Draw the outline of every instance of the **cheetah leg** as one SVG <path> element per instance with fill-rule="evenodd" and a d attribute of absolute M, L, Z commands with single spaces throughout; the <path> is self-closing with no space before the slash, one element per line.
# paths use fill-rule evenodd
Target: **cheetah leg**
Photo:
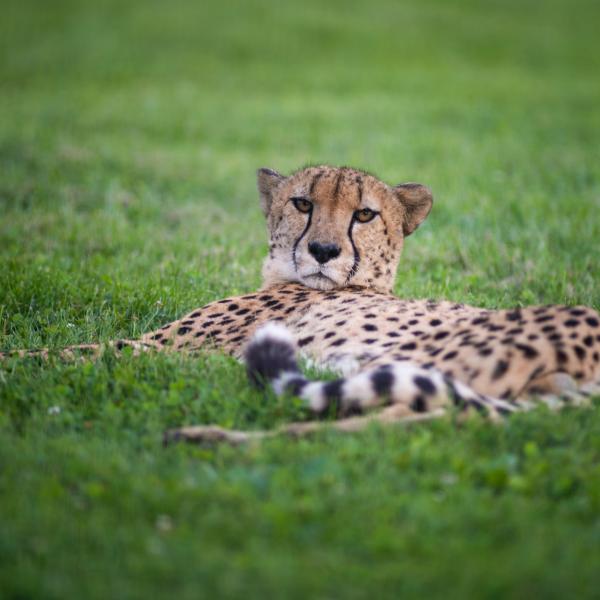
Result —
<path fill-rule="evenodd" d="M 530 398 L 516 400 L 516 404 L 523 409 L 529 409 L 535 407 L 537 400 L 555 411 L 569 405 L 576 406 L 589 405 L 592 395 L 600 395 L 600 386 L 598 382 L 589 382 L 583 385 L 578 385 L 574 378 L 566 372 L 560 371 L 543 375 L 532 380 L 522 392 Z"/>
<path fill-rule="evenodd" d="M 295 438 L 303 437 L 327 430 L 346 432 L 355 432 L 363 430 L 372 424 L 388 425 L 397 424 L 408 426 L 439 418 L 447 412 L 443 409 L 433 410 L 427 413 L 407 415 L 403 405 L 393 405 L 380 411 L 363 416 L 351 417 L 335 421 L 321 422 L 300 422 L 292 423 L 270 431 L 249 431 L 229 430 L 214 426 L 192 426 L 173 429 L 165 432 L 163 442 L 165 446 L 178 442 L 211 445 L 225 443 L 236 446 L 277 436 L 285 435 Z"/>
<path fill-rule="evenodd" d="M 560 395 L 563 393 L 577 390 L 577 385 L 574 379 L 566 372 L 553 372 L 538 377 L 529 382 L 523 391 L 524 394 L 547 394 Z"/>

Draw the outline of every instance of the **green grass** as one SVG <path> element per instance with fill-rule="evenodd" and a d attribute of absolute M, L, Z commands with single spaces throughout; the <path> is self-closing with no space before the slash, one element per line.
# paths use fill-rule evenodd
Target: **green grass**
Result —
<path fill-rule="evenodd" d="M 288 171 L 307 163 L 351 164 L 372 170 L 391 183 L 414 180 L 429 184 L 437 200 L 429 221 L 407 242 L 395 292 L 401 296 L 447 298 L 494 307 L 550 302 L 584 303 L 600 309 L 600 78 L 599 7 L 593 0 L 454 2 L 439 0 L 186 2 L 9 0 L 0 22 L 0 350 L 54 346 L 136 336 L 210 300 L 257 288 L 266 242 L 253 173 L 261 165 Z M 0 595 L 4 598 L 418 597 L 594 597 L 600 585 L 600 410 L 521 414 L 501 428 L 478 421 L 459 427 L 447 421 L 411 429 L 371 430 L 347 437 L 329 433 L 297 442 L 281 439 L 242 449 L 161 448 L 161 432 L 172 425 L 213 422 L 243 428 L 272 427 L 300 416 L 299 405 L 250 391 L 242 367 L 227 357 L 106 356 L 96 364 L 10 362 L 0 365 Z"/>

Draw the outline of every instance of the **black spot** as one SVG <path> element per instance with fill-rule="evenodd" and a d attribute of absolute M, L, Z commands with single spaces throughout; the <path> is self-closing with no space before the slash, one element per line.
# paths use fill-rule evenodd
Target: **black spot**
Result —
<path fill-rule="evenodd" d="M 417 319 L 413 319 L 408 321 L 408 325 L 413 325 L 418 324 L 419 321 Z"/>
<path fill-rule="evenodd" d="M 368 344 L 372 344 L 378 341 L 376 338 L 369 338 L 364 340 L 363 339 L 363 343 Z"/>
<path fill-rule="evenodd" d="M 437 326 L 441 325 L 442 321 L 439 319 L 433 319 L 430 321 L 430 325 L 433 326 Z"/>
<path fill-rule="evenodd" d="M 310 336 L 303 338 L 298 341 L 298 346 L 302 347 L 308 344 L 314 340 L 314 336 Z"/>
<path fill-rule="evenodd" d="M 340 346 L 344 344 L 347 341 L 346 338 L 340 338 L 329 344 L 332 346 Z"/>
<path fill-rule="evenodd" d="M 391 389 L 394 382 L 394 377 L 392 373 L 387 369 L 378 369 L 371 375 L 371 380 L 374 390 L 378 396 L 386 396 L 390 394 Z"/>
<path fill-rule="evenodd" d="M 585 345 L 589 347 L 592 347 L 593 343 L 593 337 L 591 336 L 587 336 L 582 340 Z"/>
<path fill-rule="evenodd" d="M 492 379 L 494 380 L 498 379 L 504 375 L 508 370 L 509 366 L 508 362 L 503 360 L 499 360 L 496 365 L 492 374 Z"/>
<path fill-rule="evenodd" d="M 570 310 L 569 313 L 574 316 L 581 316 L 585 314 L 587 310 L 578 308 L 574 308 Z"/>
<path fill-rule="evenodd" d="M 539 354 L 537 350 L 531 346 L 524 344 L 520 344 L 518 343 L 514 345 L 518 349 L 523 353 L 524 357 L 528 359 L 532 359 L 536 358 Z"/>
<path fill-rule="evenodd" d="M 154 335 L 149 339 L 156 340 L 160 340 L 163 336 L 163 334 L 162 333 L 158 333 Z"/>
<path fill-rule="evenodd" d="M 368 313 L 364 315 L 363 314 L 364 318 L 376 318 L 376 315 L 372 313 Z"/>
<path fill-rule="evenodd" d="M 183 335 L 191 331 L 191 328 L 186 326 L 182 326 L 177 330 L 177 334 L 179 335 Z"/>
<path fill-rule="evenodd" d="M 568 360 L 568 356 L 564 351 L 559 348 L 555 348 L 555 354 L 557 362 L 560 365 L 566 363 Z"/>
<path fill-rule="evenodd" d="M 576 319 L 569 319 L 564 322 L 564 326 L 567 327 L 571 328 L 576 327 L 580 324 L 580 321 Z"/>
<path fill-rule="evenodd" d="M 521 319 L 522 314 L 520 310 L 516 309 L 517 310 L 507 312 L 505 316 L 507 320 L 512 321 L 516 321 L 520 319 Z"/>
<path fill-rule="evenodd" d="M 125 341 L 119 340 L 115 342 L 115 348 L 118 350 L 122 350 L 126 345 Z"/>
<path fill-rule="evenodd" d="M 422 376 L 415 376 L 413 380 L 415 384 L 421 391 L 427 395 L 432 395 L 436 393 L 436 388 L 430 378 Z"/>
<path fill-rule="evenodd" d="M 271 307 L 279 304 L 279 300 L 275 299 L 274 300 L 270 300 L 264 303 L 264 306 L 267 307 Z"/>
<path fill-rule="evenodd" d="M 490 355 L 494 352 L 493 351 L 492 349 L 488 347 L 484 347 L 479 350 L 479 355 L 483 357 L 485 357 Z"/>
<path fill-rule="evenodd" d="M 421 395 L 419 395 L 411 402 L 410 407 L 414 412 L 422 413 L 427 411 L 428 409 L 426 398 Z"/>
<path fill-rule="evenodd" d="M 401 335 L 396 332 L 395 332 L 391 331 L 393 332 L 388 332 L 386 335 L 389 337 L 396 338 L 400 336 Z"/>
<path fill-rule="evenodd" d="M 458 352 L 456 351 L 452 351 L 450 352 L 449 352 L 442 357 L 443 360 L 450 360 L 454 358 L 458 355 Z"/>
<path fill-rule="evenodd" d="M 600 321 L 597 318 L 593 317 L 587 317 L 585 320 L 588 325 L 592 327 L 597 327 L 600 325 Z"/>
<path fill-rule="evenodd" d="M 438 331 L 433 337 L 434 340 L 439 340 L 443 339 L 449 335 L 449 332 L 447 331 Z"/>
<path fill-rule="evenodd" d="M 324 335 L 324 339 L 328 339 L 334 336 L 335 334 L 335 332 L 331 331 L 329 332 L 328 332 Z"/>
<path fill-rule="evenodd" d="M 474 325 L 477 325 L 485 323 L 489 321 L 489 317 L 480 317 L 473 319 L 471 323 Z"/>
<path fill-rule="evenodd" d="M 540 323 L 548 321 L 553 319 L 554 317 L 551 315 L 546 315 L 535 318 L 534 320 L 536 323 Z"/>
<path fill-rule="evenodd" d="M 181 324 L 186 325 L 190 325 L 194 324 L 195 321 L 193 320 L 186 320 L 181 322 L 183 323 Z"/>
<path fill-rule="evenodd" d="M 239 307 L 239 305 L 234 303 L 231 303 L 227 308 L 228 311 L 234 311 L 238 309 Z"/>
<path fill-rule="evenodd" d="M 200 316 L 201 315 L 201 311 L 196 311 L 190 315 L 191 318 L 195 318 Z"/>
<path fill-rule="evenodd" d="M 402 350 L 412 350 L 416 349 L 416 343 L 412 342 L 411 342 L 401 345 L 400 348 Z"/>
<path fill-rule="evenodd" d="M 339 379 L 332 381 L 328 382 L 323 385 L 323 393 L 328 402 L 328 403 L 335 402 L 339 402 L 341 399 L 341 389 L 345 379 Z"/>
<path fill-rule="evenodd" d="M 235 314 L 240 316 L 248 313 L 249 311 L 250 313 L 250 309 L 246 308 L 242 308 L 236 312 L 237 313 Z"/>
<path fill-rule="evenodd" d="M 363 329 L 367 331 L 377 331 L 377 326 L 373 324 L 365 324 L 364 326 L 363 324 Z"/>
<path fill-rule="evenodd" d="M 342 320 L 337 322 L 336 321 L 335 326 L 339 327 L 345 325 L 346 323 L 346 321 L 344 320 Z"/>
<path fill-rule="evenodd" d="M 308 381 L 301 377 L 296 377 L 298 378 L 293 378 L 289 380 L 286 384 L 285 391 L 289 394 L 296 396 L 299 396 L 304 388 L 308 383 Z"/>
<path fill-rule="evenodd" d="M 574 349 L 575 353 L 580 360 L 584 359 L 586 355 L 586 351 L 582 346 L 576 345 L 575 344 Z"/>

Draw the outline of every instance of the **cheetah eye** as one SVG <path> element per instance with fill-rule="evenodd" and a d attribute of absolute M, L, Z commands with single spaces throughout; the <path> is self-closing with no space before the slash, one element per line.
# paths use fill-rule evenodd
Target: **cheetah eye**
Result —
<path fill-rule="evenodd" d="M 298 211 L 302 213 L 309 213 L 312 209 L 313 205 L 311 201 L 301 197 L 295 197 L 290 199 Z"/>
<path fill-rule="evenodd" d="M 367 208 L 355 211 L 354 218 L 358 221 L 362 223 L 366 223 L 374 219 L 377 214 L 377 212 Z"/>

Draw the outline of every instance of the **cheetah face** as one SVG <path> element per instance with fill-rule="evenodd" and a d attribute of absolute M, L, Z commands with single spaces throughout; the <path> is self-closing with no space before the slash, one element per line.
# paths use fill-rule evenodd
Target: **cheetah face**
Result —
<path fill-rule="evenodd" d="M 263 212 L 267 218 L 270 237 L 269 254 L 263 266 L 263 287 L 286 282 L 298 282 L 315 289 L 328 290 L 354 285 L 369 288 L 388 294 L 392 289 L 404 238 L 415 230 L 428 214 L 432 205 L 432 195 L 426 187 L 411 183 L 391 187 L 367 173 L 348 168 L 321 166 L 305 168 L 287 177 L 269 169 L 259 169 L 258 184 Z"/>

